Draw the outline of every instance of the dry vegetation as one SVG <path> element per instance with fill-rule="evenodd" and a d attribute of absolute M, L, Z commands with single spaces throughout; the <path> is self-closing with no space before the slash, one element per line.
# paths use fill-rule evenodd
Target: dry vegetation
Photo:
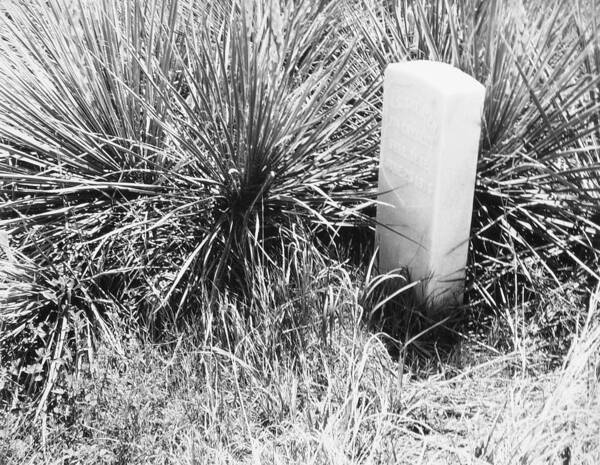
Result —
<path fill-rule="evenodd" d="M 404 464 L 600 464 L 600 201 L 600 57 L 599 6 L 595 1 L 401 0 L 392 4 L 370 0 L 175 1 L 169 0 L 4 1 L 0 21 L 0 464 Z M 486 85 L 486 92 L 469 265 L 468 304 L 441 322 L 429 321 L 400 289 L 408 284 L 402 272 L 377 275 L 372 239 L 383 69 L 387 63 L 405 59 L 434 59 L 453 63 Z"/>
<path fill-rule="evenodd" d="M 390 357 L 385 336 L 364 331 L 355 291 L 348 281 L 333 299 L 345 309 L 344 324 L 335 327 L 326 342 L 318 334 L 306 335 L 305 348 L 293 357 L 284 354 L 265 357 L 266 335 L 254 331 L 231 352 L 184 335 L 164 346 L 140 342 L 135 338 L 127 339 L 123 357 L 103 347 L 98 352 L 91 373 L 67 378 L 50 413 L 41 424 L 27 422 L 22 410 L 3 412 L 0 455 L 6 463 L 68 463 L 211 464 L 219 463 L 312 464 L 380 463 L 419 464 L 472 464 L 557 463 L 596 464 L 600 456 L 600 392 L 597 371 L 600 337 L 597 299 L 589 304 L 589 325 L 581 328 L 563 366 L 553 371 L 522 363 L 521 353 L 514 351 L 500 355 L 487 347 L 472 348 L 474 338 L 465 338 L 443 359 L 428 359 L 405 366 Z M 222 313 L 227 313 L 231 302 L 222 302 Z"/>

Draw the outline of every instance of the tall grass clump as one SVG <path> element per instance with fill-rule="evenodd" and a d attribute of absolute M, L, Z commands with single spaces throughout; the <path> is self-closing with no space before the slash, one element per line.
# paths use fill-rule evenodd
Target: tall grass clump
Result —
<path fill-rule="evenodd" d="M 121 323 L 140 324 L 155 338 L 188 322 L 202 320 L 226 292 L 251 301 L 256 281 L 246 264 L 260 262 L 278 268 L 289 247 L 310 247 L 313 234 L 335 234 L 337 228 L 355 219 L 369 184 L 363 178 L 373 167 L 373 117 L 364 117 L 372 90 L 347 69 L 354 49 L 339 31 L 340 6 L 323 2 L 179 2 L 175 0 L 78 2 L 37 0 L 32 2 L 11 2 L 9 13 L 0 17 L 0 130 L 1 228 L 9 233 L 8 266 L 0 267 L 0 342 L 2 363 L 10 372 L 17 399 L 24 385 L 44 406 L 65 367 L 72 369 L 88 362 L 98 334 L 119 349 L 111 329 Z"/>
<path fill-rule="evenodd" d="M 562 286 L 567 279 L 598 279 L 600 148 L 599 103 L 600 75 L 598 64 L 600 38 L 596 21 L 598 11 L 593 2 L 541 1 L 503 1 L 405 0 L 389 7 L 365 0 L 359 13 L 364 59 L 376 63 L 379 77 L 388 62 L 416 59 L 427 59 L 451 63 L 483 83 L 486 89 L 472 227 L 472 246 L 470 254 L 471 302 L 478 301 L 495 308 L 511 305 L 539 294 L 540 289 Z"/>

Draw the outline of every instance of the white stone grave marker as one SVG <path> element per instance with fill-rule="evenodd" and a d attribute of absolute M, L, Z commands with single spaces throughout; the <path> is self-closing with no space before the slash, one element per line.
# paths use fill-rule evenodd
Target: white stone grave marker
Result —
<path fill-rule="evenodd" d="M 379 247 L 379 269 L 383 272 L 406 266 L 412 280 L 422 280 L 415 288 L 418 299 L 433 311 L 443 306 L 462 303 L 477 161 L 485 87 L 471 77 L 446 63 L 425 61 L 389 64 L 385 72 L 382 135 L 379 174 L 379 201 L 386 203 L 377 207 L 377 239 Z"/>

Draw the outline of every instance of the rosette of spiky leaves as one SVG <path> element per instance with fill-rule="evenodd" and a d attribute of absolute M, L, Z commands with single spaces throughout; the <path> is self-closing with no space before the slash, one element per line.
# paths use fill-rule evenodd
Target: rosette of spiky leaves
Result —
<path fill-rule="evenodd" d="M 87 291 L 89 298 L 66 301 L 27 286 L 40 302 L 39 311 L 29 313 L 26 291 L 11 303 L 12 312 L 31 319 L 49 307 L 54 318 L 66 309 L 90 308 L 87 302 L 94 302 L 96 311 L 82 313 L 93 329 L 101 326 L 107 314 L 130 312 L 145 319 L 152 329 L 165 330 L 164 321 L 207 308 L 205 289 L 214 292 L 225 284 L 236 292 L 251 293 L 250 277 L 242 264 L 257 255 L 276 266 L 279 250 L 291 241 L 302 244 L 315 229 L 333 230 L 357 213 L 366 171 L 372 170 L 373 118 L 364 118 L 371 90 L 362 83 L 360 70 L 350 66 L 352 46 L 338 34 L 340 11 L 336 5 L 314 4 L 209 1 L 186 5 L 185 22 L 175 2 L 163 1 L 39 2 L 15 2 L 10 16 L 1 18 L 6 37 L 1 46 L 0 121 L 2 198 L 0 227 L 9 230 L 12 244 L 38 269 L 53 276 L 48 285 Z M 12 316 L 1 323 L 11 332 L 19 318 Z M 60 286 L 63 272 L 71 284 Z"/>
<path fill-rule="evenodd" d="M 16 296 L 12 291 L 0 296 L 0 324 L 5 334 L 11 334 L 30 323 L 44 320 L 48 333 L 46 345 L 54 360 L 62 358 L 60 351 L 67 346 L 59 334 L 75 334 L 78 318 L 71 318 L 77 311 L 93 331 L 108 328 L 102 321 L 112 312 L 135 311 L 140 301 L 152 296 L 147 285 L 149 272 L 164 272 L 163 265 L 177 266 L 172 258 L 180 242 L 152 235 L 154 223 L 166 220 L 154 205 L 168 204 L 165 210 L 174 211 L 172 163 L 168 160 L 169 145 L 162 126 L 167 123 L 169 91 L 180 88 L 181 74 L 176 51 L 180 26 L 176 1 L 40 1 L 10 3 L 9 14 L 1 14 L 0 74 L 0 229 L 9 230 L 12 246 L 22 254 L 33 272 L 6 276 L 8 271 L 0 266 L 0 280 L 20 288 Z M 54 296 L 64 294 L 61 289 L 86 290 L 86 295 L 68 301 Z M 45 393 L 55 380 L 50 367 L 43 366 Z M 194 181 L 178 179 L 187 194 L 199 189 Z M 11 353 L 19 359 L 18 350 L 28 351 L 21 343 Z M 151 77 L 161 75 L 162 89 Z M 163 254 L 155 251 L 167 244 L 169 249 Z M 37 278 L 50 275 L 38 284 Z M 55 293 L 43 291 L 58 287 Z"/>
<path fill-rule="evenodd" d="M 14 2 L 10 14 L 1 18 L 6 36 L 1 46 L 0 113 L 0 140 L 3 144 L 0 168 L 3 202 L 1 227 L 11 230 L 12 237 L 33 260 L 42 265 L 53 262 L 51 250 L 69 246 L 73 241 L 83 243 L 114 229 L 128 214 L 128 203 L 150 196 L 163 196 L 166 191 L 164 174 L 169 168 L 166 137 L 157 117 L 165 120 L 169 87 L 159 88 L 149 77 L 156 73 L 170 77 L 172 86 L 178 86 L 180 70 L 174 54 L 177 28 L 176 2 L 105 1 L 97 2 Z M 31 240 L 33 229 L 37 240 Z"/>
<path fill-rule="evenodd" d="M 181 171 L 190 176 L 212 180 L 211 193 L 214 203 L 210 231 L 198 239 L 194 251 L 187 257 L 172 286 L 173 291 L 184 282 L 189 291 L 200 282 L 218 286 L 225 284 L 244 292 L 252 278 L 246 273 L 243 265 L 248 254 L 263 254 L 276 263 L 278 246 L 316 229 L 333 230 L 355 214 L 368 186 L 364 176 L 373 168 L 373 116 L 363 117 L 373 88 L 364 84 L 359 73 L 351 72 L 348 64 L 354 55 L 351 45 L 339 32 L 340 7 L 334 3 L 274 2 L 233 2 L 230 12 L 210 14 L 189 32 L 185 52 L 186 68 L 185 81 L 188 94 L 178 94 L 173 109 L 177 128 L 169 133 L 178 154 Z"/>
<path fill-rule="evenodd" d="M 474 255 L 475 273 L 485 277 L 476 287 L 488 303 L 498 299 L 503 304 L 513 301 L 504 288 L 494 285 L 499 273 L 517 274 L 532 286 L 541 275 L 558 285 L 563 281 L 562 272 L 582 271 L 584 275 L 597 279 L 599 267 L 597 251 L 600 241 L 598 189 L 600 176 L 597 133 L 600 104 L 593 96 L 600 83 L 600 72 L 585 67 L 598 39 L 597 31 L 590 28 L 578 31 L 572 3 L 559 1 L 550 5 L 543 2 L 527 4 L 515 16 L 497 6 L 497 18 L 507 18 L 495 34 L 486 31 L 480 41 L 488 46 L 484 63 L 473 62 L 473 73 L 486 83 L 487 94 L 474 214 Z"/>
<path fill-rule="evenodd" d="M 365 58 L 374 57 L 382 70 L 390 62 L 416 58 L 439 60 L 454 64 L 483 83 L 487 89 L 484 111 L 472 229 L 472 274 L 479 295 L 493 306 L 507 297 L 505 284 L 517 276 L 532 284 L 540 276 L 560 283 L 562 271 L 582 270 L 589 276 L 598 277 L 598 190 L 599 166 L 597 133 L 600 108 L 596 97 L 600 75 L 593 64 L 598 42 L 598 30 L 591 24 L 583 24 L 571 2 L 561 1 L 554 2 L 421 0 L 406 0 L 393 9 L 381 7 L 370 1 L 364 1 L 362 29 L 366 52 L 377 49 L 377 53 L 364 53 Z M 506 275 L 510 280 L 497 279 Z"/>

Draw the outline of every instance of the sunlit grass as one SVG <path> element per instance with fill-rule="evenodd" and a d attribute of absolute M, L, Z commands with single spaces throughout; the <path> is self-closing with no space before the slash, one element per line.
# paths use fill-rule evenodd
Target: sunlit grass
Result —
<path fill-rule="evenodd" d="M 124 338 L 125 355 L 119 355 L 105 347 L 99 350 L 95 376 L 68 377 L 43 430 L 16 413 L 0 413 L 0 457 L 7 463 L 50 463 L 62 457 L 77 463 L 172 463 L 357 464 L 380 463 L 416 464 L 439 463 L 472 464 L 552 463 L 563 464 L 567 454 L 571 463 L 593 464 L 600 458 L 597 370 L 599 337 L 597 294 L 590 296 L 587 324 L 578 331 L 562 368 L 552 373 L 519 369 L 519 353 L 498 356 L 488 349 L 469 350 L 472 339 L 464 338 L 464 346 L 449 359 L 432 360 L 437 366 L 416 365 L 405 367 L 389 355 L 385 335 L 368 333 L 360 321 L 361 308 L 355 286 L 343 270 L 333 266 L 308 279 L 307 289 L 296 289 L 280 275 L 276 282 L 282 285 L 267 291 L 278 304 L 248 309 L 255 317 L 253 326 L 237 318 L 241 303 L 227 297 L 218 304 L 226 325 L 214 320 L 213 330 L 194 332 L 193 328 L 164 345 L 141 344 L 137 338 Z M 289 316 L 286 307 L 302 310 L 307 301 L 313 310 L 310 321 L 297 321 L 281 327 L 277 322 Z M 217 343 L 219 331 L 227 331 L 232 341 L 244 334 L 229 350 Z M 286 337 L 302 344 L 301 353 L 287 346 Z M 327 310 L 333 305 L 344 313 L 330 315 Z M 330 286 L 322 280 L 329 274 Z M 469 359 L 478 352 L 479 360 Z"/>

